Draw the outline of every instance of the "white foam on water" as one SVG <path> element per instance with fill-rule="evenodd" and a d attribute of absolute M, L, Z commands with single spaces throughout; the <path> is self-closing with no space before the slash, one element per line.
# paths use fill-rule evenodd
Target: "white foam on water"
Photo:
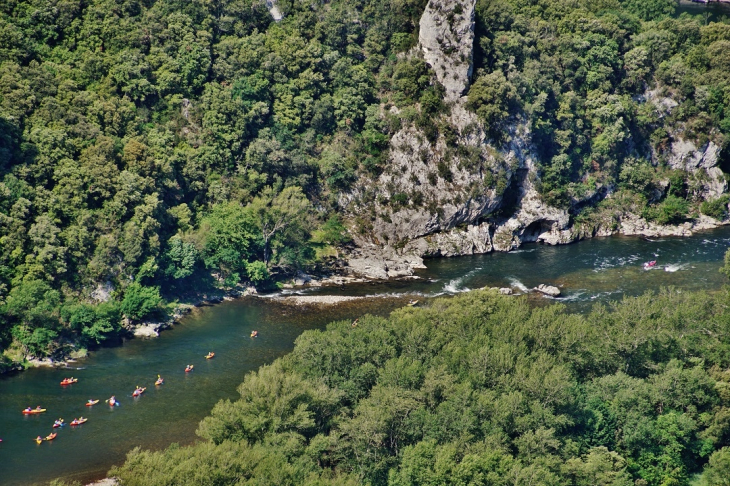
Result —
<path fill-rule="evenodd" d="M 561 301 L 571 302 L 574 301 L 582 301 L 586 300 L 586 294 L 587 290 L 583 289 L 584 290 L 579 290 L 566 295 L 561 296 Z"/>
<path fill-rule="evenodd" d="M 593 272 L 599 272 L 604 271 L 613 268 L 622 267 L 628 265 L 633 264 L 639 261 L 639 255 L 627 255 L 629 256 L 624 256 L 606 257 L 597 259 L 594 265 Z"/>
<path fill-rule="evenodd" d="M 521 292 L 526 293 L 530 291 L 526 285 L 525 285 L 519 280 L 513 277 L 509 277 L 508 279 L 512 287 L 516 288 L 521 291 Z"/>
<path fill-rule="evenodd" d="M 679 270 L 682 270 L 688 267 L 688 264 L 669 264 L 664 267 L 664 270 L 667 272 L 673 273 Z"/>
<path fill-rule="evenodd" d="M 463 282 L 467 280 L 482 269 L 481 267 L 477 267 L 460 277 L 451 280 L 444 286 L 442 290 L 444 293 L 453 294 L 467 292 L 472 290 L 471 288 L 463 286 Z"/>

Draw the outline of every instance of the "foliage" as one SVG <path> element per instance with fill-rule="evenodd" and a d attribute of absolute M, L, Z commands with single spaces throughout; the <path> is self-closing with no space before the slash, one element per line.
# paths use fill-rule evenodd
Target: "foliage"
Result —
<path fill-rule="evenodd" d="M 411 47 L 425 0 L 279 2 L 286 18 L 274 23 L 263 0 L 227 0 L 208 2 L 90 0 L 46 3 L 30 0 L 14 0 L 0 5 L 0 330 L 0 349 L 9 346 L 14 335 L 40 343 L 54 332 L 69 339 L 95 342 L 110 337 L 120 325 L 92 316 L 90 292 L 101 285 L 123 290 L 132 279 L 145 288 L 161 287 L 165 296 L 214 284 L 230 287 L 247 279 L 259 282 L 315 262 L 309 235 L 334 214 L 334 205 L 327 192 L 345 189 L 361 170 L 378 171 L 385 160 L 390 134 L 380 119 L 380 98 L 399 95 L 417 104 L 430 84 L 430 73 L 421 59 L 402 66 L 394 54 Z M 17 307 L 18 290 L 25 282 L 44 282 L 54 294 L 38 309 Z M 125 302 L 123 313 L 139 318 L 153 307 L 154 291 L 146 290 L 148 297 Z M 436 90 L 423 99 L 432 111 L 440 105 Z M 136 285 L 126 292 L 129 300 L 142 288 Z M 126 293 L 111 293 L 118 306 Z M 294 220 L 279 225 L 282 216 Z"/>
<path fill-rule="evenodd" d="M 728 204 L 730 201 L 730 196 L 724 195 L 712 200 L 704 201 L 700 206 L 700 211 L 704 214 L 718 220 L 724 220 L 728 214 Z"/>
<path fill-rule="evenodd" d="M 110 472 L 127 484 L 195 484 L 202 476 L 221 478 L 216 484 L 234 484 L 242 478 L 257 484 L 306 482 L 305 478 L 329 478 L 378 485 L 512 485 L 516 484 L 575 485 L 690 485 L 690 476 L 702 474 L 706 484 L 722 484 L 726 478 L 729 398 L 730 333 L 726 295 L 682 294 L 670 289 L 595 308 L 586 315 L 569 314 L 561 304 L 540 308 L 530 307 L 526 300 L 501 296 L 492 291 L 477 291 L 453 298 L 434 300 L 427 308 L 402 308 L 387 318 L 362 316 L 354 328 L 349 321 L 332 323 L 324 331 L 307 331 L 299 337 L 292 353 L 248 375 L 238 389 L 241 399 L 220 401 L 196 432 L 207 441 L 187 448 L 174 447 L 162 452 L 132 451 L 124 465 Z"/>
<path fill-rule="evenodd" d="M 647 220 L 654 221 L 660 224 L 678 224 L 684 221 L 688 218 L 689 205 L 686 200 L 671 194 L 670 193 L 662 202 L 657 205 L 645 208 L 642 214 Z"/>
<path fill-rule="evenodd" d="M 123 314 L 127 317 L 133 320 L 141 320 L 155 312 L 159 307 L 162 302 L 158 288 L 143 286 L 135 281 L 126 288 L 120 308 Z"/>
<path fill-rule="evenodd" d="M 662 162 L 668 158 L 672 142 L 681 139 L 692 141 L 699 147 L 710 141 L 726 148 L 730 126 L 726 121 L 730 112 L 730 71 L 726 68 L 727 26 L 723 23 L 707 23 L 701 16 L 675 16 L 676 0 L 582 0 L 573 2 L 551 1 L 478 0 L 476 11 L 475 79 L 468 94 L 469 105 L 485 124 L 485 129 L 495 141 L 508 140 L 515 130 L 507 128 L 525 124 L 538 155 L 541 177 L 538 187 L 546 202 L 567 208 L 574 197 L 574 188 L 590 178 L 600 184 L 612 186 L 617 182 L 648 197 L 657 178 L 656 170 L 644 161 Z M 672 109 L 660 106 L 668 100 L 679 105 Z"/>

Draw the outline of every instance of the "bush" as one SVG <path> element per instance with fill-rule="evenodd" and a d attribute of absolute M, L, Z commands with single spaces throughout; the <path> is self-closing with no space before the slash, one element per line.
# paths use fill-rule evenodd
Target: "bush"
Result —
<path fill-rule="evenodd" d="M 140 320 L 148 316 L 157 310 L 162 301 L 160 296 L 158 287 L 147 287 L 135 282 L 128 287 L 125 293 L 121 306 L 121 310 L 126 317 L 133 320 Z"/>
<path fill-rule="evenodd" d="M 246 269 L 249 280 L 254 284 L 265 281 L 269 276 L 269 274 L 266 265 L 263 261 L 258 260 L 246 264 Z"/>
<path fill-rule="evenodd" d="M 324 243 L 337 246 L 349 243 L 353 240 L 352 239 L 347 230 L 340 220 L 339 215 L 333 214 L 322 226 L 319 230 L 314 232 L 313 241 L 316 243 Z"/>
<path fill-rule="evenodd" d="M 718 198 L 703 202 L 700 207 L 700 213 L 718 220 L 724 220 L 728 214 L 728 202 L 730 202 L 730 195 L 723 195 Z"/>
<path fill-rule="evenodd" d="M 94 306 L 86 304 L 74 304 L 64 306 L 61 310 L 62 319 L 80 336 L 86 344 L 98 344 L 108 339 L 117 333 L 121 328 L 121 315 L 118 303 L 110 302 Z"/>
<path fill-rule="evenodd" d="M 661 224 L 678 224 L 687 220 L 687 214 L 689 210 L 689 203 L 685 200 L 673 195 L 668 195 L 664 201 L 656 206 L 648 207 L 643 211 L 642 216 L 646 219 Z"/>

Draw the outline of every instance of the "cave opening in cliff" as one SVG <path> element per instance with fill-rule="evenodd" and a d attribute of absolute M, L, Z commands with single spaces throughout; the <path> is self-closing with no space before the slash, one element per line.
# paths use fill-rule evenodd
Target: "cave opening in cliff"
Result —
<path fill-rule="evenodd" d="M 724 174 L 730 175 L 730 143 L 721 150 L 719 157 L 718 165 Z"/>
<path fill-rule="evenodd" d="M 538 242 L 539 235 L 551 230 L 553 222 L 549 221 L 540 220 L 529 224 L 525 229 L 522 234 L 520 238 L 523 243 L 530 242 Z"/>

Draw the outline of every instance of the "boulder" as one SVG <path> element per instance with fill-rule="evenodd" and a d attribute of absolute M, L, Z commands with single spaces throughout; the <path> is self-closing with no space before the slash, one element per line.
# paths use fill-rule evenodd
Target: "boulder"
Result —
<path fill-rule="evenodd" d="M 556 297 L 560 296 L 561 292 L 558 287 L 542 284 L 541 284 L 534 288 L 534 290 L 540 292 L 544 294 L 552 297 Z"/>

